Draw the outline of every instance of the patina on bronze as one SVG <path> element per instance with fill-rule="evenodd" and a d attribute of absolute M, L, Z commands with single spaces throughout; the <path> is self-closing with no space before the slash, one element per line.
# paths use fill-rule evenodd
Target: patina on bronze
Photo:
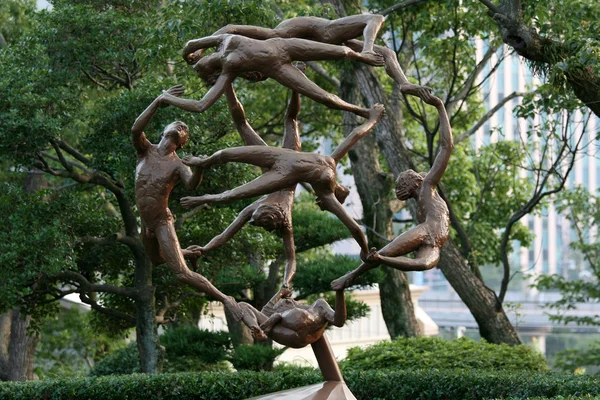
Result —
<path fill-rule="evenodd" d="M 401 200 L 415 199 L 417 204 L 417 217 L 418 225 L 401 234 L 378 252 L 371 252 L 364 263 L 354 270 L 332 282 L 332 289 L 337 290 L 342 290 L 352 285 L 355 278 L 367 271 L 377 267 L 382 264 L 404 271 L 421 271 L 433 268 L 439 261 L 441 248 L 447 240 L 449 233 L 449 212 L 446 204 L 437 192 L 436 186 L 440 181 L 448 165 L 453 148 L 453 142 L 451 128 L 443 102 L 439 98 L 431 96 L 426 102 L 436 107 L 438 111 L 440 120 L 440 142 L 439 151 L 430 170 L 424 177 L 412 170 L 406 171 L 399 175 L 396 182 L 396 197 Z M 404 256 L 412 252 L 416 255 L 413 259 Z"/>
<path fill-rule="evenodd" d="M 276 38 L 300 38 L 323 43 L 348 46 L 355 51 L 365 53 L 376 53 L 383 56 L 386 72 L 399 86 L 401 92 L 417 96 L 425 100 L 431 90 L 430 88 L 412 84 L 407 79 L 398 62 L 395 52 L 388 47 L 373 45 L 379 30 L 385 21 L 385 17 L 377 14 L 360 14 L 331 20 L 315 17 L 298 17 L 289 19 L 282 22 L 276 27 L 272 29 L 246 25 L 228 25 L 217 31 L 214 35 L 225 34 L 236 34 L 259 40 L 264 40 Z M 201 54 L 190 54 L 193 47 L 193 41 L 188 43 L 189 47 L 184 48 L 184 57 L 193 60 L 197 60 Z M 354 40 L 362 34 L 364 41 Z"/>
<path fill-rule="evenodd" d="M 156 98 L 136 120 L 132 128 L 132 140 L 137 153 L 137 161 L 135 181 L 136 202 L 142 223 L 141 232 L 143 243 L 150 260 L 156 265 L 166 263 L 178 280 L 203 292 L 222 303 L 239 321 L 243 316 L 243 312 L 233 298 L 224 295 L 204 277 L 188 268 L 184 259 L 184 255 L 192 255 L 193 251 L 181 249 L 175 230 L 173 217 L 168 207 L 168 198 L 175 185 L 181 180 L 189 189 L 195 189 L 202 180 L 202 170 L 196 167 L 193 173 L 190 168 L 184 164 L 175 151 L 185 145 L 189 137 L 189 130 L 186 124 L 180 121 L 171 123 L 165 127 L 159 145 L 154 145 L 147 140 L 144 130 L 159 107 L 165 106 L 164 100 L 165 96 L 175 97 L 183 94 L 184 87 L 180 85 L 171 88 Z"/>
<path fill-rule="evenodd" d="M 282 238 L 287 260 L 283 280 L 282 288 L 289 288 L 296 269 L 296 259 L 292 220 L 292 214 L 296 184 L 286 188 L 269 194 L 252 203 L 241 211 L 233 222 L 220 234 L 216 236 L 205 246 L 191 246 L 187 248 L 197 256 L 220 247 L 227 242 L 248 222 L 270 231 L 276 231 Z M 237 98 L 233 88 L 230 84 L 225 93 L 230 111 L 236 127 L 246 146 L 268 146 L 246 120 L 244 108 Z M 300 108 L 300 95 L 296 92 L 292 92 L 292 96 L 286 112 L 282 147 L 295 151 L 301 151 L 301 144 L 297 119 Z M 303 72 L 306 67 L 301 62 L 297 67 Z M 185 162 L 189 158 L 184 158 Z"/>
<path fill-rule="evenodd" d="M 265 146 L 250 146 L 231 148 L 218 151 L 209 157 L 186 157 L 183 161 L 188 165 L 205 169 L 217 164 L 232 162 L 240 162 L 255 165 L 269 170 L 254 180 L 229 191 L 218 194 L 209 194 L 198 197 L 185 197 L 180 200 L 185 209 L 209 203 L 221 204 L 266 194 L 288 188 L 301 182 L 309 183 L 314 190 L 320 208 L 329 211 L 336 215 L 347 227 L 361 248 L 361 259 L 365 260 L 369 250 L 366 238 L 361 228 L 346 211 L 342 204 L 349 193 L 348 189 L 337 183 L 336 167 L 341 158 L 349 151 L 354 144 L 368 133 L 382 117 L 384 113 L 383 105 L 378 104 L 371 110 L 367 121 L 353 130 L 349 136 L 338 146 L 330 156 L 300 152 L 292 150 Z"/>
<path fill-rule="evenodd" d="M 191 112 L 203 112 L 215 103 L 237 76 L 244 76 L 253 80 L 259 80 L 271 77 L 283 85 L 333 109 L 348 111 L 369 119 L 369 109 L 348 103 L 318 86 L 292 65 L 292 61 L 347 60 L 359 61 L 376 66 L 384 65 L 383 55 L 375 53 L 358 53 L 348 47 L 328 44 L 302 39 L 287 39 L 277 38 L 265 40 L 258 40 L 238 35 L 220 34 L 189 41 L 183 53 L 192 53 L 200 49 L 216 47 L 217 52 L 200 58 L 193 66 L 199 76 L 212 86 L 201 100 L 182 99 L 174 96 L 168 96 L 164 99 L 170 104 Z"/>

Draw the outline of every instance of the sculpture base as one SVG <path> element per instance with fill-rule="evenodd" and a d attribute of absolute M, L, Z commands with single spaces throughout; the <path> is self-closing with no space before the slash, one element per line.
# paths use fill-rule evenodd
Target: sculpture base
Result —
<path fill-rule="evenodd" d="M 247 400 L 273 400 L 277 399 L 288 400 L 356 400 L 356 398 L 350 391 L 344 382 L 336 381 L 328 381 L 326 382 L 278 392 L 252 398 Z"/>
<path fill-rule="evenodd" d="M 321 338 L 311 345 L 317 359 L 323 377 L 326 381 L 321 383 L 255 397 L 247 400 L 273 400 L 277 399 L 294 400 L 357 400 L 348 388 L 344 381 L 340 370 L 330 345 L 324 334 Z"/>

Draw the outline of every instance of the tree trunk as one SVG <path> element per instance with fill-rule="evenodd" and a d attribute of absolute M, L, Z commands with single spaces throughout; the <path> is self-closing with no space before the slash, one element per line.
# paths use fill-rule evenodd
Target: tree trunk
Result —
<path fill-rule="evenodd" d="M 454 243 L 450 239 L 444 247 L 441 256 L 439 267 L 455 290 L 468 307 L 478 324 L 481 336 L 491 343 L 506 343 L 512 345 L 520 343 L 517 333 L 509 321 L 495 295 L 472 271 Z M 378 78 L 369 67 L 362 65 L 357 65 L 355 69 L 357 78 L 357 82 L 367 106 L 371 107 L 377 103 L 382 103 L 386 108 L 386 115 L 374 129 L 377 143 L 387 162 L 391 171 L 395 176 L 408 169 L 414 169 L 414 164 L 410 153 L 402 142 L 401 133 L 401 120 L 391 117 L 398 112 L 392 108 Z M 416 211 L 413 203 L 409 208 L 414 217 Z"/>
<path fill-rule="evenodd" d="M 349 153 L 353 175 L 363 208 L 363 223 L 368 226 L 367 235 L 370 245 L 379 249 L 385 246 L 393 237 L 392 220 L 393 214 L 390 203 L 393 183 L 392 176 L 381 171 L 378 160 L 379 152 L 376 145 L 374 133 L 370 133 L 355 145 Z M 386 267 L 382 267 L 385 277 L 379 284 L 382 313 L 389 333 L 392 338 L 403 336 L 413 337 L 419 335 L 420 331 L 415 315 L 407 278 L 404 272 Z M 343 74 L 340 95 L 344 100 L 355 104 L 359 103 L 360 94 L 356 85 L 356 76 L 352 70 Z M 358 125 L 354 114 L 345 112 L 343 116 L 345 136 L 349 135 L 353 128 Z M 394 118 L 401 118 L 400 114 L 395 114 Z"/>
<path fill-rule="evenodd" d="M 8 359 L 5 374 L 7 380 L 14 381 L 30 380 L 34 378 L 33 370 L 34 356 L 35 349 L 40 338 L 37 334 L 28 334 L 27 330 L 31 323 L 31 316 L 21 314 L 20 310 L 12 310 L 10 320 L 10 339 L 7 347 Z M 7 324 L 4 316 L 3 318 L 5 328 Z"/>
<path fill-rule="evenodd" d="M 144 260 L 136 260 L 135 279 L 135 284 L 138 294 L 135 300 L 136 304 L 136 337 L 140 358 L 141 371 L 144 373 L 155 373 L 160 372 L 164 358 L 164 349 L 160 345 L 157 331 L 155 301 L 155 289 L 152 285 L 152 264 L 146 259 L 144 254 Z"/>
<path fill-rule="evenodd" d="M 438 265 L 446 278 L 472 313 L 479 327 L 481 337 L 491 343 L 515 345 L 522 344 L 516 331 L 508 319 L 494 291 L 488 288 L 473 272 L 453 241 L 450 238 L 442 249 L 440 261 Z"/>

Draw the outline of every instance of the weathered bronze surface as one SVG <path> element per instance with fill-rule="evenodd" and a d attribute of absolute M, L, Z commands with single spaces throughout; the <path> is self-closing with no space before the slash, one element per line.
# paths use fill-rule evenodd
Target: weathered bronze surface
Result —
<path fill-rule="evenodd" d="M 202 112 L 214 104 L 238 75 L 254 81 L 269 78 L 273 78 L 281 84 L 331 108 L 352 112 L 365 118 L 369 118 L 369 109 L 350 104 L 321 88 L 292 66 L 292 61 L 342 60 L 346 59 L 359 61 L 376 66 L 383 66 L 385 62 L 383 55 L 370 51 L 358 53 L 349 47 L 297 38 L 281 38 L 277 37 L 264 40 L 257 40 L 246 36 L 227 34 L 217 34 L 188 42 L 183 52 L 184 57 L 188 62 L 192 62 L 197 74 L 212 86 L 206 95 L 199 101 L 179 98 L 175 96 L 167 96 L 166 101 L 170 104 L 192 112 Z M 202 56 L 202 51 L 213 47 L 217 48 L 215 52 L 207 56 Z M 369 28 L 369 32 L 373 31 L 373 40 L 377 31 Z"/>
<path fill-rule="evenodd" d="M 164 106 L 164 96 L 178 97 L 184 92 L 183 86 L 175 86 L 158 96 L 136 120 L 132 128 L 132 140 L 138 156 L 135 181 L 136 201 L 142 224 L 141 234 L 146 251 L 153 264 L 166 263 L 178 280 L 199 290 L 222 302 L 238 321 L 244 314 L 233 298 L 224 295 L 203 276 L 190 270 L 187 266 L 184 257 L 190 250 L 182 250 L 175 231 L 173 217 L 168 207 L 168 198 L 175 185 L 181 180 L 189 189 L 197 187 L 202 179 L 202 170 L 197 168 L 192 172 L 188 166 L 184 165 L 176 153 L 177 149 L 185 145 L 189 137 L 188 127 L 180 121 L 169 124 L 164 130 L 159 145 L 154 145 L 147 140 L 144 130 L 159 107 Z"/>
<path fill-rule="evenodd" d="M 277 231 L 282 237 L 287 260 L 283 280 L 282 288 L 288 288 L 296 270 L 296 259 L 292 220 L 292 214 L 296 184 L 287 188 L 269 194 L 254 202 L 241 211 L 234 221 L 220 234 L 215 237 L 205 246 L 190 246 L 188 249 L 198 256 L 221 246 L 228 241 L 248 222 L 270 231 Z M 234 88 L 230 85 L 225 91 L 230 112 L 234 120 L 235 125 L 246 146 L 268 146 L 246 120 L 243 107 L 236 97 Z M 301 144 L 297 119 L 300 108 L 300 95 L 296 92 L 292 92 L 292 96 L 286 112 L 282 147 L 296 151 L 301 151 Z M 301 62 L 297 67 L 304 73 L 305 66 Z"/>
<path fill-rule="evenodd" d="M 268 170 L 254 180 L 236 188 L 219 194 L 210 194 L 198 197 L 185 197 L 180 200 L 185 209 L 209 203 L 221 204 L 266 194 L 288 188 L 301 182 L 309 183 L 314 190 L 320 207 L 333 213 L 346 225 L 361 248 L 361 259 L 365 260 L 368 253 L 367 241 L 361 228 L 346 211 L 342 204 L 349 193 L 347 189 L 337 183 L 336 167 L 341 158 L 347 153 L 354 144 L 368 133 L 382 117 L 384 113 L 383 106 L 378 104 L 371 109 L 367 121 L 353 130 L 351 134 L 335 149 L 331 156 L 300 152 L 289 149 L 284 149 L 265 146 L 249 146 L 230 148 L 218 151 L 209 157 L 187 157 L 183 160 L 186 165 L 193 166 L 205 169 L 217 164 L 232 162 L 240 162 L 255 165 Z"/>
<path fill-rule="evenodd" d="M 440 255 L 440 250 L 448 238 L 449 230 L 449 215 L 447 206 L 443 199 L 437 194 L 436 186 L 440 181 L 447 167 L 453 148 L 452 132 L 443 102 L 439 98 L 431 96 L 425 100 L 437 108 L 440 120 L 440 149 L 430 170 L 424 177 L 412 170 L 406 171 L 399 175 L 396 182 L 396 195 L 399 200 L 415 199 L 417 203 L 417 215 L 418 225 L 401 234 L 378 252 L 371 251 L 366 261 L 353 271 L 332 282 L 332 289 L 337 290 L 342 290 L 352 285 L 354 279 L 363 273 L 382 264 L 404 271 L 422 271 L 432 268 L 437 265 Z M 414 260 L 404 256 L 412 252 L 416 253 Z"/>
<path fill-rule="evenodd" d="M 375 38 L 385 19 L 382 15 L 374 14 L 360 14 L 331 20 L 315 17 L 298 17 L 285 20 L 273 29 L 244 25 L 228 25 L 217 31 L 214 35 L 225 34 L 235 34 L 259 40 L 264 40 L 276 38 L 297 38 L 310 40 L 322 43 L 347 46 L 356 52 L 380 54 L 383 58 L 387 74 L 397 82 L 402 92 L 424 98 L 431 92 L 430 88 L 420 86 L 409 83 L 398 62 L 395 52 L 388 48 L 383 46 L 374 45 Z M 192 47 L 184 49 L 184 57 L 189 59 Z M 354 40 L 362 34 L 364 41 Z M 192 55 L 192 59 L 198 59 L 198 56 Z M 193 41 L 188 44 L 193 46 Z"/>

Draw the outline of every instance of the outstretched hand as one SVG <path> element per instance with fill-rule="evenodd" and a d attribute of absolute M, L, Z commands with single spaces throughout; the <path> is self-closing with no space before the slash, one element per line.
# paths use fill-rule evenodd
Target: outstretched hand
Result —
<path fill-rule="evenodd" d="M 159 97 L 160 103 L 160 107 L 166 107 L 170 104 L 169 103 L 165 101 L 165 94 L 170 95 L 177 97 L 181 97 L 184 94 L 185 90 L 184 86 L 180 84 L 172 87 L 166 90 L 163 90 L 162 94 Z"/>
<path fill-rule="evenodd" d="M 198 157 L 190 155 L 187 155 L 183 157 L 182 162 L 186 165 L 192 167 L 202 167 L 204 161 L 209 157 L 205 156 L 198 156 Z"/>
<path fill-rule="evenodd" d="M 192 245 L 182 250 L 183 254 L 185 258 L 197 258 L 203 255 L 204 251 L 205 251 L 203 247 L 196 245 Z"/>
<path fill-rule="evenodd" d="M 432 93 L 432 88 L 426 86 L 422 86 L 408 83 L 400 86 L 400 91 L 403 93 L 412 95 L 421 98 L 425 103 L 436 106 L 435 101 L 436 97 Z"/>

